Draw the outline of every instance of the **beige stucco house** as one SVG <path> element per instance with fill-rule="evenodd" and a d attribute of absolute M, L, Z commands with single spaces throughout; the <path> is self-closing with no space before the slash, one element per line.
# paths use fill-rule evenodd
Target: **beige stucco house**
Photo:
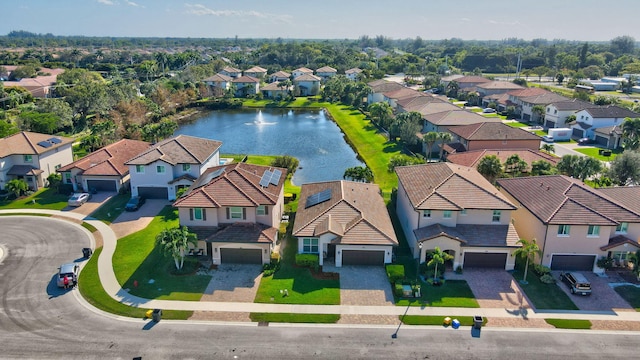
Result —
<path fill-rule="evenodd" d="M 321 81 L 326 81 L 332 77 L 337 75 L 337 69 L 333 68 L 329 66 L 324 66 L 322 67 L 317 69 L 315 75 L 321 78 L 323 80 Z"/>
<path fill-rule="evenodd" d="M 553 270 L 577 270 L 603 272 L 596 264 L 597 259 L 626 247 L 634 250 L 640 247 L 637 240 L 640 235 L 640 213 L 637 205 L 633 207 L 614 198 L 613 192 L 597 190 L 591 188 L 578 180 L 561 175 L 501 179 L 497 181 L 500 191 L 519 207 L 512 215 L 514 224 L 521 237 L 530 240 L 535 239 L 540 247 L 543 255 L 538 260 L 543 265 L 549 266 Z M 637 187 L 634 199 L 639 199 Z"/>
<path fill-rule="evenodd" d="M 293 83 L 297 90 L 299 96 L 313 96 L 318 94 L 320 90 L 321 82 L 321 78 L 317 76 L 310 74 L 305 74 L 294 78 Z"/>
<path fill-rule="evenodd" d="M 208 87 L 209 94 L 213 96 L 218 96 L 216 97 L 222 96 L 230 89 L 233 82 L 233 78 L 229 76 L 219 73 L 207 78 L 203 80 Z"/>
<path fill-rule="evenodd" d="M 287 169 L 241 163 L 235 163 L 210 168 L 199 177 L 184 195 L 175 201 L 174 207 L 178 208 L 180 225 L 186 226 L 198 236 L 198 248 L 205 249 L 213 264 L 230 263 L 248 263 L 265 264 L 270 262 L 270 257 L 277 240 L 278 229 L 284 209 L 284 184 L 287 174 Z"/>
<path fill-rule="evenodd" d="M 15 179 L 25 180 L 32 191 L 47 185 L 46 180 L 49 175 L 65 165 L 73 161 L 72 147 L 73 139 L 65 137 L 23 131 L 0 139 L 0 189 L 4 189 L 8 181 Z"/>
<path fill-rule="evenodd" d="M 518 243 L 519 237 L 511 221 L 511 214 L 517 207 L 473 168 L 443 162 L 411 166 L 396 167 L 398 182 L 396 209 L 401 226 L 414 257 L 419 259 L 420 263 L 425 262 L 427 253 L 438 247 L 443 251 L 453 256 L 451 265 L 455 269 L 459 267 L 479 267 L 512 270 L 515 264 L 514 251 L 520 247 Z"/>
<path fill-rule="evenodd" d="M 398 244 L 388 212 L 381 196 L 379 187 L 375 184 L 346 181 L 329 181 L 302 185 L 299 202 L 292 233 L 298 240 L 298 253 L 310 253 L 319 255 L 320 266 L 331 261 L 338 267 L 345 265 L 383 265 L 392 261 L 393 250 Z"/>

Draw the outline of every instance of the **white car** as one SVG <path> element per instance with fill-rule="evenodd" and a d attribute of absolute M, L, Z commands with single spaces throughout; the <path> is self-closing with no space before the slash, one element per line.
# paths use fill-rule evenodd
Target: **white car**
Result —
<path fill-rule="evenodd" d="M 91 198 L 91 194 L 87 193 L 75 193 L 69 198 L 68 203 L 68 205 L 71 206 L 76 207 L 80 206 L 85 203 Z"/>
<path fill-rule="evenodd" d="M 542 141 L 550 143 L 554 142 L 554 138 L 553 137 L 548 135 L 544 135 L 542 138 Z"/>
<path fill-rule="evenodd" d="M 484 113 L 496 113 L 496 110 L 492 108 L 485 108 L 481 111 Z"/>

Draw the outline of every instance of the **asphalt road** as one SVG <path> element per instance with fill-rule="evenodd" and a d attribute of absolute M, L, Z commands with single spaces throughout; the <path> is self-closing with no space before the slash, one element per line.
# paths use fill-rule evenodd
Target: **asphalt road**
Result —
<path fill-rule="evenodd" d="M 89 246 L 89 239 L 83 230 L 61 221 L 42 217 L 0 217 L 0 244 L 6 251 L 4 260 L 0 260 L 0 291 L 1 295 L 0 326 L 0 358 L 7 359 L 152 359 L 416 359 L 562 359 L 597 359 L 636 358 L 640 334 L 573 331 L 486 329 L 474 334 L 469 328 L 447 329 L 436 327 L 388 327 L 287 325 L 275 324 L 268 326 L 168 321 L 163 319 L 158 323 L 133 319 L 120 319 L 88 309 L 77 297 L 77 290 L 65 291 L 57 288 L 54 279 L 57 267 L 62 263 L 79 259 L 82 247 Z M 397 332 L 397 339 L 390 336 Z"/>

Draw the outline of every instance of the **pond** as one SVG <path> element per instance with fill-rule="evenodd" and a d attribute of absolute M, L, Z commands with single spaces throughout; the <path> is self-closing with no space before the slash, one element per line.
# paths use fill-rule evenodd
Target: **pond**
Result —
<path fill-rule="evenodd" d="M 299 168 L 294 175 L 293 181 L 297 186 L 306 183 L 342 179 L 344 171 L 349 167 L 364 166 L 354 151 L 346 142 L 343 134 L 335 122 L 328 118 L 323 110 L 256 109 L 249 110 L 214 111 L 206 114 L 179 128 L 176 133 L 218 140 L 222 142 L 221 153 L 232 154 L 289 155 L 297 158 L 300 162 Z"/>

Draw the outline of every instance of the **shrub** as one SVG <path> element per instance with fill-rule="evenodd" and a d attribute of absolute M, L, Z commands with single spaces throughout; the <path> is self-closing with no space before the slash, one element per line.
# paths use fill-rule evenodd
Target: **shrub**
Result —
<path fill-rule="evenodd" d="M 273 263 L 279 263 L 280 261 L 280 254 L 277 252 L 271 252 L 270 258 L 270 262 Z"/>
<path fill-rule="evenodd" d="M 463 273 L 463 269 L 460 265 L 456 268 L 455 272 L 458 274 L 462 274 Z"/>
<path fill-rule="evenodd" d="M 390 265 L 386 265 L 386 270 L 389 280 L 392 284 L 397 282 L 401 280 L 405 277 L 405 270 L 404 265 L 398 264 L 388 264 Z"/>
<path fill-rule="evenodd" d="M 552 275 L 550 274 L 544 274 L 539 278 L 542 283 L 548 284 L 552 284 L 556 282 L 556 281 Z"/>
<path fill-rule="evenodd" d="M 600 257 L 597 261 L 597 266 L 606 270 L 608 270 L 612 268 L 613 266 L 613 258 L 606 257 L 602 256 L 604 257 Z"/>
<path fill-rule="evenodd" d="M 296 259 L 295 257 L 296 265 L 306 267 L 314 268 L 318 268 L 319 266 L 319 256 L 316 254 L 296 254 Z"/>
<path fill-rule="evenodd" d="M 403 297 L 403 288 L 402 284 L 398 283 L 395 283 L 394 288 L 394 292 L 397 297 Z"/>
<path fill-rule="evenodd" d="M 551 272 L 550 268 L 546 266 L 538 264 L 533 264 L 533 271 L 536 275 L 541 276 L 548 274 Z"/>

